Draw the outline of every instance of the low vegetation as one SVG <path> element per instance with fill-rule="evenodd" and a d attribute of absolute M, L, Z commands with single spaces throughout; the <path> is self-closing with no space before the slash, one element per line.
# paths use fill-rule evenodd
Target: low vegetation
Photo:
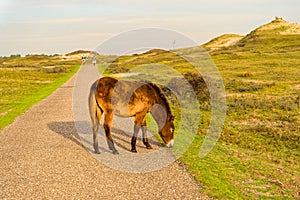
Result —
<path fill-rule="evenodd" d="M 253 31 L 245 37 L 234 35 L 227 35 L 202 46 L 210 55 L 222 75 L 227 96 L 227 116 L 220 139 L 209 155 L 204 158 L 199 158 L 199 151 L 208 129 L 210 118 L 210 99 L 205 85 L 201 76 L 193 71 L 191 65 L 172 51 L 154 50 L 138 55 L 122 56 L 115 60 L 111 65 L 107 67 L 105 72 L 109 74 L 114 73 L 134 72 L 136 68 L 147 68 L 151 71 L 158 70 L 156 79 L 163 79 L 158 75 L 165 76 L 164 67 L 154 69 L 153 65 L 169 66 L 186 78 L 193 87 L 199 97 L 201 118 L 198 133 L 189 149 L 180 159 L 204 188 L 204 192 L 219 199 L 294 199 L 300 197 L 300 114 L 300 32 L 299 25 L 289 23 L 277 17 L 274 21 Z M 201 46 L 179 50 L 191 56 L 197 51 L 201 51 Z M 168 78 L 168 84 L 177 83 L 176 79 L 171 73 Z M 234 38 L 231 45 L 220 46 L 220 44 L 228 44 L 230 37 Z M 147 78 L 147 75 L 139 73 L 134 75 Z M 217 42 L 217 49 L 213 46 Z"/>
<path fill-rule="evenodd" d="M 61 56 L 57 55 L 50 56 L 46 55 L 26 55 L 24 58 L 19 55 L 13 55 L 9 57 L 0 57 L 0 97 L 1 95 L 0 104 L 0 129 L 2 129 L 9 124 L 19 115 L 24 112 L 35 103 L 46 97 L 67 80 L 75 73 L 81 63 L 80 60 L 64 60 Z"/>
<path fill-rule="evenodd" d="M 204 192 L 218 199 L 297 199 L 300 195 L 300 95 L 300 33 L 299 25 L 289 23 L 277 17 L 274 21 L 253 31 L 246 36 L 226 35 L 218 38 L 202 46 L 172 51 L 154 49 L 145 53 L 119 57 L 97 55 L 100 72 L 106 75 L 112 75 L 121 77 L 122 73 L 130 73 L 132 78 L 136 77 L 145 79 L 153 77 L 153 72 L 157 82 L 167 80 L 166 86 L 178 87 L 184 92 L 189 89 L 179 83 L 178 74 L 189 82 L 198 98 L 200 104 L 199 109 L 201 116 L 199 126 L 188 124 L 183 126 L 193 126 L 197 133 L 193 142 L 180 160 L 201 185 Z M 0 129 L 12 122 L 15 117 L 26 110 L 34 103 L 45 97 L 66 80 L 74 73 L 80 64 L 78 60 L 63 59 L 59 56 L 31 55 L 24 57 L 14 55 L 8 58 L 0 58 L 0 80 L 1 90 Z M 226 92 L 227 114 L 226 120 L 219 140 L 212 151 L 204 158 L 199 157 L 199 151 L 208 130 L 211 114 L 211 101 L 206 82 L 211 77 L 205 77 L 193 70 L 193 66 L 177 53 L 183 53 L 191 58 L 204 48 L 209 52 L 209 56 L 202 60 L 206 65 L 210 56 L 218 68 L 223 79 Z M 176 97 L 172 91 L 162 87 L 172 103 L 172 110 L 179 116 L 181 112 Z M 180 118 L 176 117 L 176 127 L 180 122 Z"/>

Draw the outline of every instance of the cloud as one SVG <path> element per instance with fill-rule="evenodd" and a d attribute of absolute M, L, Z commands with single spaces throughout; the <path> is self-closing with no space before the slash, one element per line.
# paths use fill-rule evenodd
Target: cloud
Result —
<path fill-rule="evenodd" d="M 296 0 L 206 0 L 167 0 L 163 1 L 159 0 L 128 0 L 124 1 L 108 0 L 42 0 L 0 0 L 0 23 L 1 33 L 0 44 L 7 44 L 6 47 L 2 45 L 2 49 L 9 48 L 15 48 L 17 52 L 21 45 L 23 40 L 30 44 L 28 51 L 35 48 L 37 38 L 46 42 L 42 45 L 49 45 L 56 44 L 58 51 L 65 47 L 59 47 L 62 45 L 74 45 L 74 40 L 79 47 L 100 41 L 124 31 L 146 27 L 155 27 L 176 30 L 191 36 L 201 43 L 204 41 L 223 33 L 248 33 L 250 30 L 271 20 L 277 15 L 296 22 L 299 20 L 299 11 L 300 1 Z M 14 47 L 15 43 L 14 38 L 19 38 L 20 44 Z"/>
<path fill-rule="evenodd" d="M 33 25 L 46 25 L 53 24 L 57 25 L 62 24 L 66 24 L 81 23 L 86 21 L 88 19 L 84 18 L 68 18 L 66 19 L 52 19 L 34 20 L 13 20 L 4 22 L 4 21 L 1 23 L 5 24 L 14 24 Z M 90 18 L 89 20 L 91 20 Z"/>
<path fill-rule="evenodd" d="M 162 19 L 155 17 L 152 18 L 148 17 L 138 17 L 130 16 L 128 17 L 81 17 L 69 18 L 51 19 L 31 20 L 18 20 L 4 21 L 0 21 L 0 24 L 13 25 L 13 24 L 18 25 L 34 25 L 38 26 L 55 25 L 64 25 L 79 24 L 77 25 L 93 24 L 97 26 L 101 24 L 112 24 L 110 25 L 117 24 L 128 24 L 143 23 L 155 20 L 155 19 L 160 20 Z"/>

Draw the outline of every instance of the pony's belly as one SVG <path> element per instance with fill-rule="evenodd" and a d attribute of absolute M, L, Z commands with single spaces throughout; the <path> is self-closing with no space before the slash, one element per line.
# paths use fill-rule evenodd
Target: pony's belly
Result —
<path fill-rule="evenodd" d="M 146 106 L 143 102 L 137 101 L 136 101 L 133 105 L 131 101 L 129 104 L 125 104 L 121 102 L 116 103 L 112 104 L 112 108 L 115 115 L 122 117 L 131 117 L 136 115 L 136 114 L 144 111 L 147 110 L 148 106 Z"/>
<path fill-rule="evenodd" d="M 128 104 L 127 106 L 119 104 L 120 105 L 115 105 L 117 104 L 113 105 L 113 111 L 115 115 L 122 117 L 128 117 L 132 116 L 128 108 Z"/>

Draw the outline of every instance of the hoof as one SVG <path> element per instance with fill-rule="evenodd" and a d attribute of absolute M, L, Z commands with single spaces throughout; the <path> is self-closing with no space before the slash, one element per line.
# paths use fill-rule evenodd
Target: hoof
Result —
<path fill-rule="evenodd" d="M 116 150 L 114 151 L 113 152 L 114 155 L 118 155 L 120 153 Z"/>
<path fill-rule="evenodd" d="M 95 150 L 95 154 L 100 154 L 100 151 L 99 150 Z"/>
<path fill-rule="evenodd" d="M 144 146 L 145 145 L 147 149 L 152 149 L 152 147 L 149 142 L 144 142 Z"/>
<path fill-rule="evenodd" d="M 137 153 L 137 150 L 135 149 L 131 149 L 131 152 L 136 153 Z"/>

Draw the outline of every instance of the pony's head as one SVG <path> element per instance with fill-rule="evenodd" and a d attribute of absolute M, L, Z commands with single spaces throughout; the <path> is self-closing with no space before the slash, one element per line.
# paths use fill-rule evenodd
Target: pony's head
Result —
<path fill-rule="evenodd" d="M 161 129 L 160 131 L 159 129 L 159 134 L 166 145 L 168 147 L 172 147 L 174 144 L 174 116 L 170 115 L 171 116 L 168 116 L 164 125 Z"/>
<path fill-rule="evenodd" d="M 174 117 L 171 110 L 169 103 L 165 95 L 162 91 L 157 85 L 152 83 L 147 83 L 155 90 L 156 94 L 155 103 L 151 108 L 150 111 L 152 115 L 156 121 L 159 129 L 159 134 L 166 145 L 168 147 L 172 147 L 174 144 Z"/>

